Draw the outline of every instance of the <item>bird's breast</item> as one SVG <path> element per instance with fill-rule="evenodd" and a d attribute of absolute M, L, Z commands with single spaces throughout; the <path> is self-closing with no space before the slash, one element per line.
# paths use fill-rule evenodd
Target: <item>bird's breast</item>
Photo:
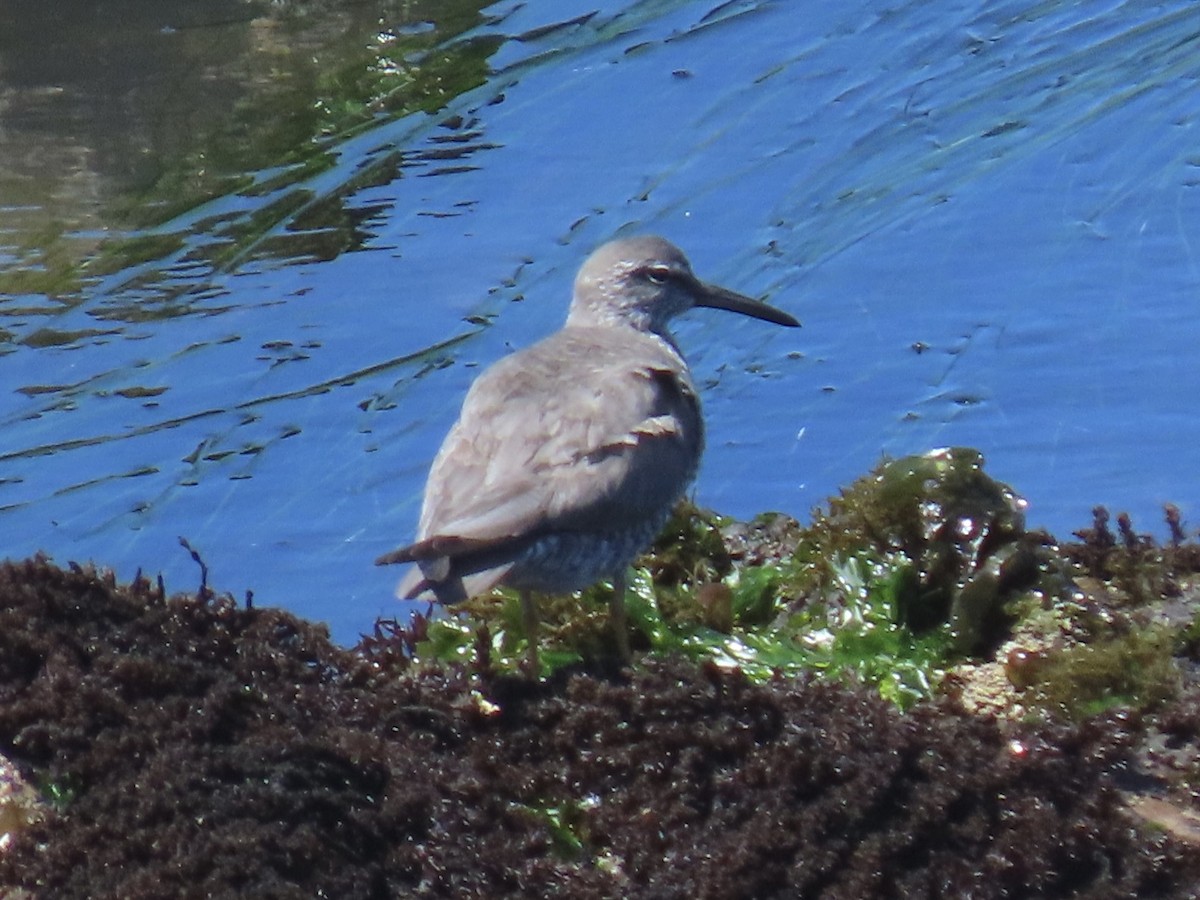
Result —
<path fill-rule="evenodd" d="M 670 508 L 655 517 L 621 523 L 614 521 L 612 530 L 585 532 L 554 532 L 539 538 L 519 557 L 504 582 L 515 588 L 551 594 L 568 593 L 584 589 L 603 579 L 613 577 L 630 565 L 637 556 L 649 547 L 664 525 L 670 513 Z"/>

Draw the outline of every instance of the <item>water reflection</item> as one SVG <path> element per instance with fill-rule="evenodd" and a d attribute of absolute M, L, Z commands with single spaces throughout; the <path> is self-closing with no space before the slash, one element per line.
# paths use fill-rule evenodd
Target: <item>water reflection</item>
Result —
<path fill-rule="evenodd" d="M 101 318 L 132 321 L 186 314 L 192 305 L 178 296 L 203 286 L 204 276 L 258 256 L 326 259 L 362 244 L 362 223 L 379 209 L 347 208 L 347 196 L 397 176 L 399 156 L 385 153 L 323 195 L 313 194 L 313 177 L 336 167 L 340 144 L 384 118 L 443 106 L 447 99 L 483 81 L 489 41 L 459 42 L 452 51 L 428 52 L 476 21 L 479 2 L 274 3 L 218 0 L 202 4 L 184 2 L 122 3 L 116 7 L 77 2 L 29 5 L 5 17 L 0 33 L 0 87 L 4 121 L 0 143 L 0 295 L 38 295 L 68 306 L 82 301 L 84 290 L 159 295 L 155 306 L 120 301 L 96 312 Z M 4 305 L 0 315 L 23 317 L 33 310 Z M 61 307 L 50 304 L 35 311 L 52 316 Z"/>

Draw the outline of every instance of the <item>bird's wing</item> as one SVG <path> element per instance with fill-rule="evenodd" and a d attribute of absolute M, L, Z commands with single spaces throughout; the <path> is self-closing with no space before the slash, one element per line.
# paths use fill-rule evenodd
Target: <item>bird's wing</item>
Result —
<path fill-rule="evenodd" d="M 431 470 L 421 524 L 421 539 L 443 536 L 473 541 L 504 541 L 555 528 L 590 530 L 616 529 L 642 514 L 652 516 L 675 501 L 691 479 L 704 440 L 698 402 L 684 363 L 671 345 L 656 337 L 614 329 L 567 329 L 499 362 L 476 381 Z"/>

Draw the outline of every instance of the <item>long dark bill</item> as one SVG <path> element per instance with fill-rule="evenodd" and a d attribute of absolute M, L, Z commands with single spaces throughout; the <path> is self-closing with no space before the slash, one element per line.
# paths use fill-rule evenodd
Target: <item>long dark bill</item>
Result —
<path fill-rule="evenodd" d="M 696 306 L 728 310 L 783 326 L 792 327 L 799 327 L 801 323 L 791 315 L 765 303 L 715 285 L 700 282 L 695 302 Z"/>

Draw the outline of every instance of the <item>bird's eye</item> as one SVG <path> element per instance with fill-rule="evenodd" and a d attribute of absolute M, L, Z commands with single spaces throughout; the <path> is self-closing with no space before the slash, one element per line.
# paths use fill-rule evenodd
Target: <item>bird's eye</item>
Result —
<path fill-rule="evenodd" d="M 649 267 L 643 270 L 643 274 L 646 280 L 655 285 L 661 285 L 667 282 L 670 276 L 670 270 L 664 266 Z"/>

